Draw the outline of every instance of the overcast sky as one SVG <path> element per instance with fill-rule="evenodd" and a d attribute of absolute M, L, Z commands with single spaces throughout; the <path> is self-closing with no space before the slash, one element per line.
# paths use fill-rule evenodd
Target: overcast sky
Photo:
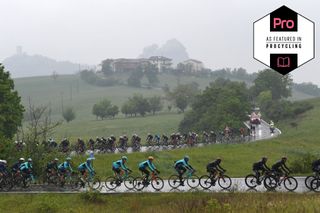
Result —
<path fill-rule="evenodd" d="M 175 38 L 182 42 L 186 47 L 190 57 L 203 61 L 206 66 L 212 69 L 227 67 L 243 67 L 252 72 L 266 68 L 252 58 L 252 23 L 272 11 L 284 4 L 299 13 L 316 22 L 316 29 L 320 19 L 320 1 L 314 0 L 289 0 L 285 1 L 277 0 L 226 0 L 222 1 L 214 0 L 0 0 L 0 61 L 16 52 L 16 45 L 21 45 L 28 54 L 41 54 L 59 60 L 68 60 L 73 62 L 97 65 L 102 59 L 122 57 L 137 57 L 145 46 L 155 43 L 162 45 L 166 40 Z M 296 82 L 309 81 L 320 84 L 319 59 L 317 58 L 292 72 Z M 318 42 L 316 48 L 316 54 L 319 49 Z M 319 40 L 318 33 L 315 40 Z"/>

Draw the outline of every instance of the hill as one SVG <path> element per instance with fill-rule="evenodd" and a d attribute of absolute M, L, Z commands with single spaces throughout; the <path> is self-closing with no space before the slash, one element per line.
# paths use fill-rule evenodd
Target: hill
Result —
<path fill-rule="evenodd" d="M 76 113 L 76 119 L 69 123 L 65 123 L 58 128 L 55 135 L 57 139 L 64 137 L 81 137 L 86 138 L 113 134 L 118 135 L 125 133 L 130 134 L 134 132 L 138 134 L 145 134 L 148 132 L 170 133 L 176 131 L 183 116 L 182 114 L 178 114 L 175 108 L 170 113 L 165 105 L 164 110 L 156 117 L 150 116 L 126 119 L 121 115 L 113 120 L 96 121 L 95 116 L 91 113 L 93 104 L 104 98 L 111 100 L 113 104 L 121 106 L 129 97 L 136 93 L 141 93 L 146 97 L 150 97 L 154 95 L 164 96 L 162 88 L 165 84 L 172 88 L 179 84 L 194 82 L 198 83 L 202 89 L 209 85 L 214 79 L 202 77 L 188 76 L 183 76 L 179 77 L 171 74 L 159 74 L 160 85 L 156 88 L 134 88 L 121 85 L 110 87 L 99 87 L 88 84 L 82 81 L 78 75 L 61 75 L 55 80 L 51 77 L 38 77 L 20 78 L 14 79 L 16 88 L 21 96 L 23 105 L 27 107 L 29 103 L 29 98 L 34 105 L 49 105 L 52 111 L 52 119 L 58 120 L 62 119 L 62 107 L 72 106 Z M 303 93 L 299 93 L 294 90 L 292 99 L 299 100 L 313 97 Z M 119 77 L 124 83 L 128 76 L 120 75 Z M 145 128 L 148 123 L 148 128 Z"/>
<path fill-rule="evenodd" d="M 10 71 L 11 75 L 14 77 L 37 76 L 48 76 L 55 72 L 59 74 L 73 74 L 79 71 L 79 65 L 68 61 L 57 61 L 53 59 L 40 55 L 29 55 L 25 53 L 20 53 L 4 59 L 3 64 L 5 65 L 6 69 Z"/>

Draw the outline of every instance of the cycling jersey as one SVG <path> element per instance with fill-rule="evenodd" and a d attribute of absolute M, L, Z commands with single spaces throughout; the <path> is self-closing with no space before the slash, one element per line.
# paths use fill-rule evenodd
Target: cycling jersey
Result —
<path fill-rule="evenodd" d="M 52 170 L 58 170 L 58 166 L 57 163 L 53 162 L 51 162 L 47 164 L 47 171 Z"/>
<path fill-rule="evenodd" d="M 72 172 L 73 171 L 71 166 L 69 162 L 67 161 L 66 161 L 62 163 L 58 166 L 59 171 L 63 172 L 67 170 L 70 170 Z"/>
<path fill-rule="evenodd" d="M 269 168 L 268 167 L 264 161 L 260 160 L 260 161 L 253 164 L 253 170 L 260 170 L 267 171 L 271 169 Z"/>
<path fill-rule="evenodd" d="M 78 166 L 78 170 L 81 171 L 89 170 L 88 171 L 88 172 L 93 173 L 94 171 L 94 170 L 91 163 L 86 162 L 84 163 L 83 163 Z"/>
<path fill-rule="evenodd" d="M 19 169 L 21 170 L 19 171 L 25 171 L 31 169 L 32 169 L 32 164 L 28 162 L 23 163 L 21 164 Z"/>
<path fill-rule="evenodd" d="M 313 161 L 312 164 L 312 170 L 320 170 L 320 159 Z"/>
<path fill-rule="evenodd" d="M 148 160 L 141 162 L 139 165 L 139 169 L 144 169 L 148 168 L 153 172 L 155 169 L 156 171 L 156 168 L 153 163 L 149 160 Z"/>
<path fill-rule="evenodd" d="M 112 163 L 113 168 L 116 169 L 121 168 L 126 171 L 127 169 L 128 171 L 128 169 L 125 164 L 124 164 L 122 159 L 119 160 Z"/>
<path fill-rule="evenodd" d="M 207 171 L 209 172 L 213 172 L 217 170 L 221 172 L 225 170 L 220 166 L 221 161 L 217 160 L 216 160 L 208 164 L 207 165 Z"/>
<path fill-rule="evenodd" d="M 190 166 L 188 163 L 184 160 L 186 159 L 183 159 L 176 161 L 174 165 L 175 168 L 182 166 L 183 167 L 189 169 L 187 170 L 192 170 L 191 164 Z"/>
<path fill-rule="evenodd" d="M 21 164 L 22 163 L 18 162 L 14 164 L 11 168 L 12 171 L 15 172 L 19 170 Z"/>
<path fill-rule="evenodd" d="M 285 165 L 285 162 L 281 160 L 278 161 L 272 166 L 272 170 L 280 173 L 282 171 L 280 170 L 288 171 L 289 173 L 290 169 Z"/>

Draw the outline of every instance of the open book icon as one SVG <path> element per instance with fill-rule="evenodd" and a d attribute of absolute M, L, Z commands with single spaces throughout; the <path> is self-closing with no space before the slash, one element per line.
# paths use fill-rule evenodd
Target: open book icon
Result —
<path fill-rule="evenodd" d="M 290 67 L 290 58 L 288 57 L 278 57 L 277 60 L 277 67 Z"/>

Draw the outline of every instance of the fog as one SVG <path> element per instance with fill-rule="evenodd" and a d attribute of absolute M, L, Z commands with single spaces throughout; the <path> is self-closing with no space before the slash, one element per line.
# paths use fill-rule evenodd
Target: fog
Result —
<path fill-rule="evenodd" d="M 270 0 L 263 1 L 259 0 L 246 0 L 242 1 L 236 0 L 217 1 L 211 0 L 53 0 L 0 0 L 0 25 L 1 29 L 0 44 L 0 61 L 14 54 L 16 50 L 16 46 L 20 45 L 30 54 L 39 54 L 59 60 L 68 60 L 76 63 L 89 64 L 97 64 L 106 58 L 118 58 L 123 57 L 134 58 L 140 55 L 144 47 L 155 43 L 161 45 L 169 39 L 175 38 L 184 44 L 190 57 L 204 62 L 205 66 L 214 69 L 226 67 L 244 67 L 250 72 L 266 68 L 252 57 L 253 48 L 252 34 L 253 22 L 284 4 L 299 13 L 312 20 L 317 24 L 320 20 L 319 10 L 320 6 L 320 1 L 310 1 L 292 0 L 288 1 Z M 295 82 L 309 81 L 320 85 L 319 61 L 317 58 L 292 72 Z M 316 42 L 316 53 L 320 46 Z M 315 40 L 319 38 L 318 33 Z"/>

